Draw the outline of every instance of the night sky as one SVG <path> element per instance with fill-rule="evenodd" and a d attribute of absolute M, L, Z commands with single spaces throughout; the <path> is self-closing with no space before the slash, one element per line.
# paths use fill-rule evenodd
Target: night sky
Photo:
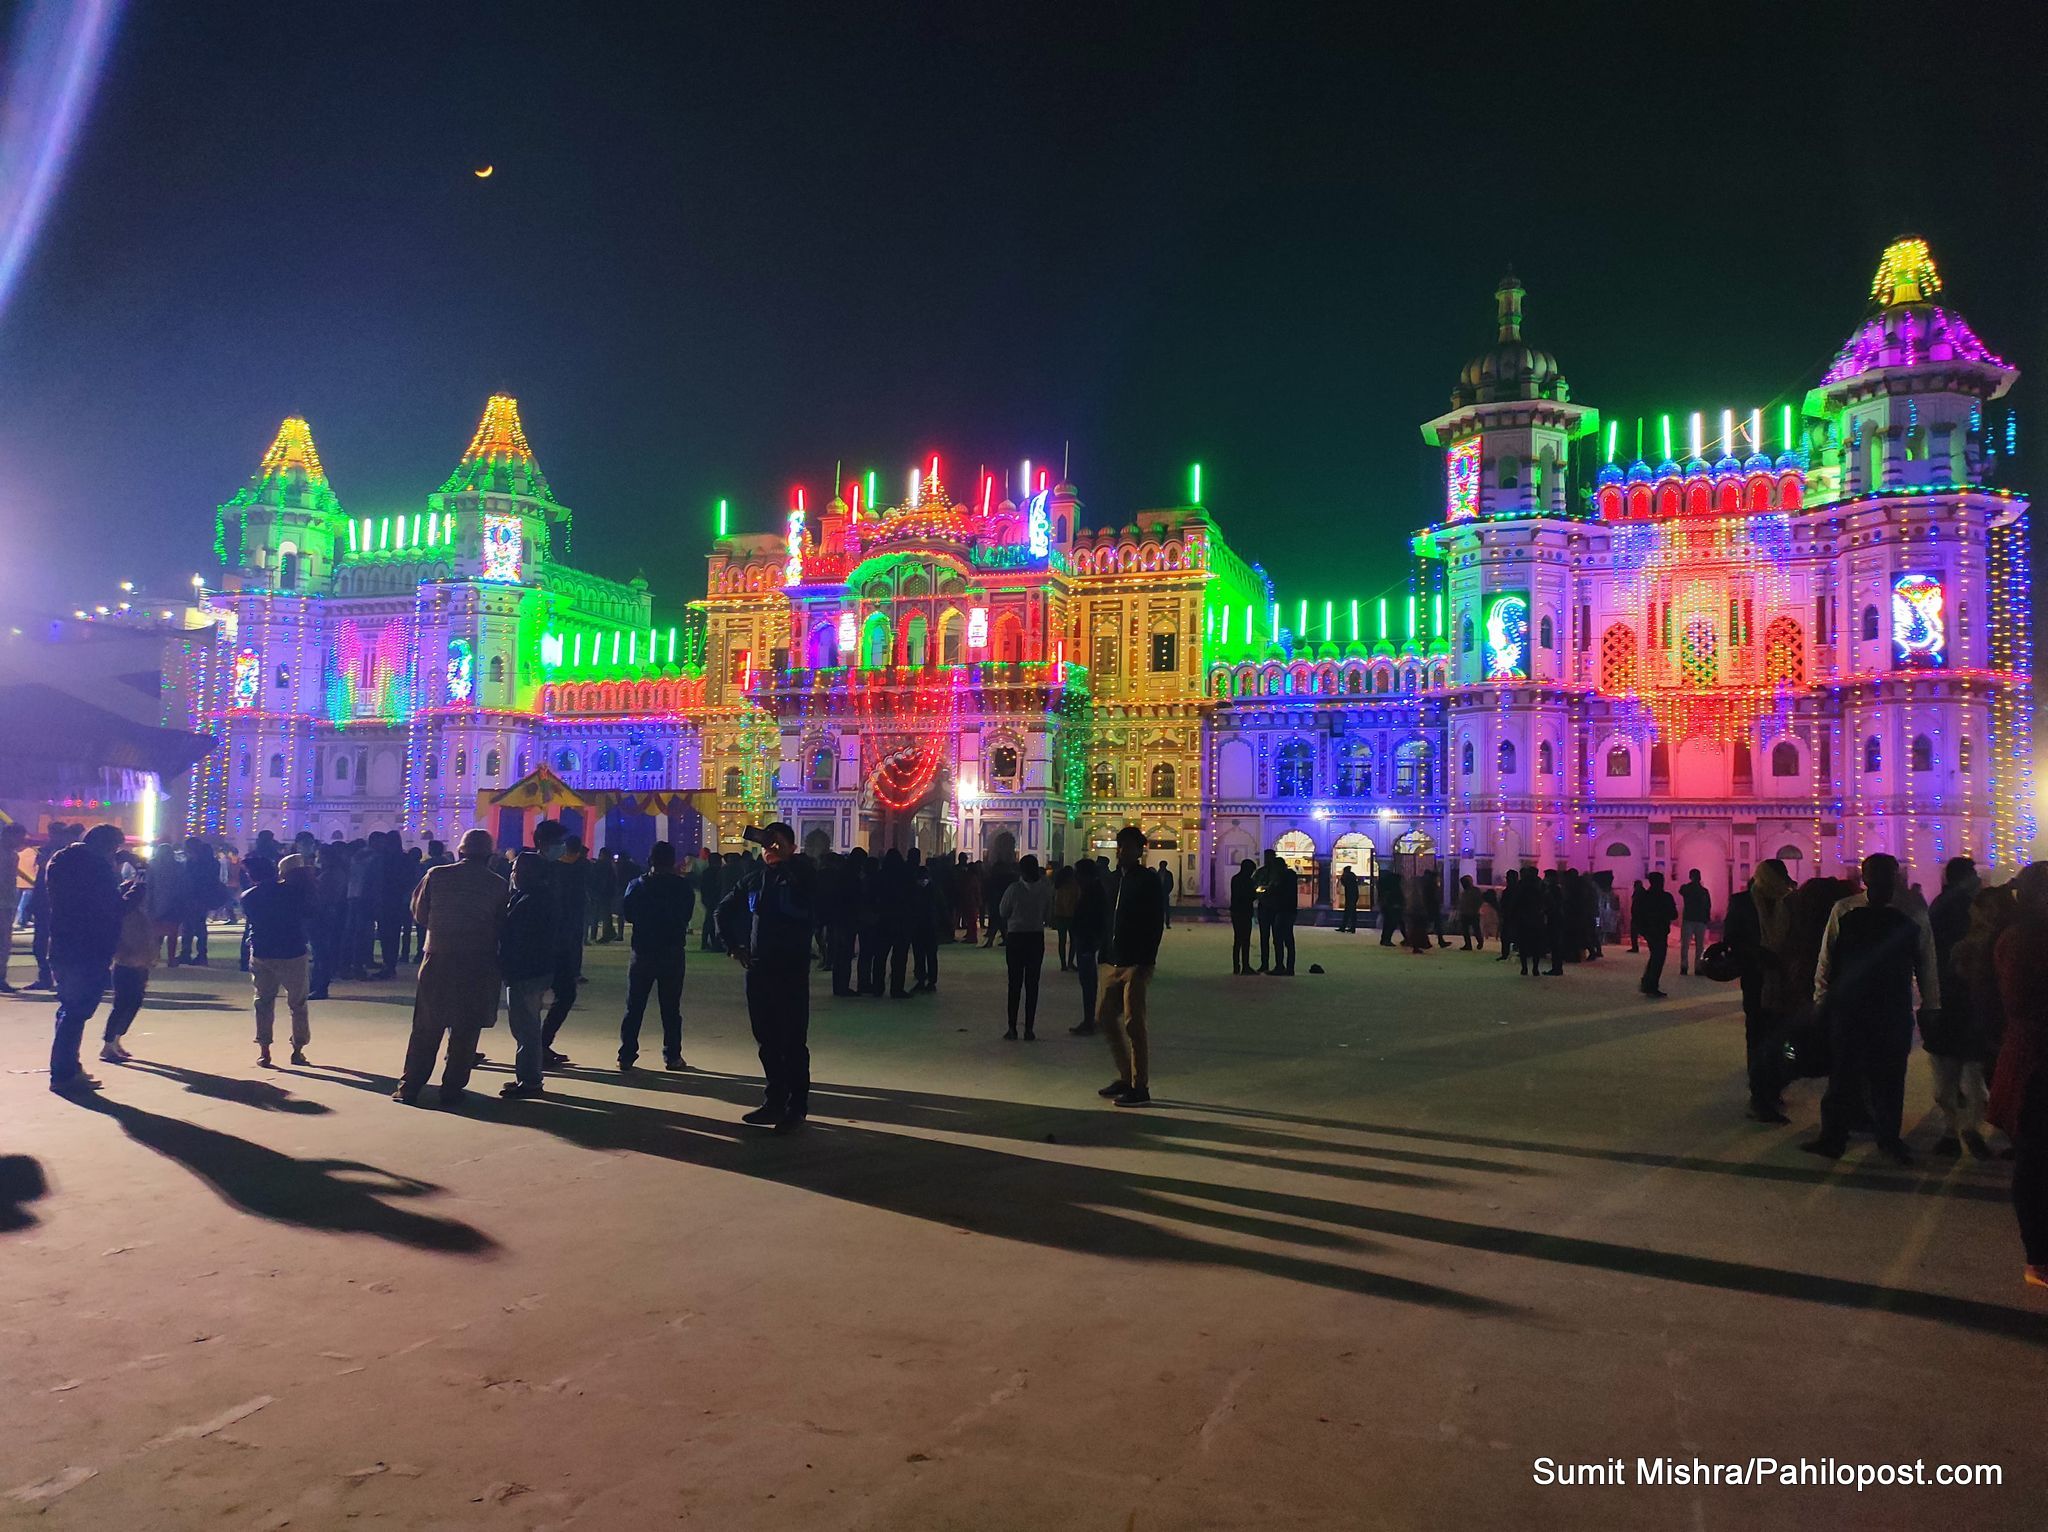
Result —
<path fill-rule="evenodd" d="M 1234 546 L 1273 571 L 1286 598 L 1369 595 L 1403 574 L 1405 534 L 1439 509 L 1441 465 L 1419 440 L 1467 358 L 1491 343 L 1492 287 L 1510 263 L 1528 286 L 1529 339 L 1558 353 L 1576 398 L 1612 414 L 1772 405 L 1809 387 L 1857 319 L 1882 244 L 1906 230 L 1930 239 L 1953 302 L 1992 347 L 2035 375 L 2048 360 L 2040 80 L 2010 73 L 2011 39 L 1932 9 L 1713 8 L 1667 38 L 1634 6 L 1568 25 L 1566 8 L 1431 8 L 1415 35 L 1359 30 L 1374 9 L 680 5 L 628 22 L 628 7 L 208 4 L 131 6 L 59 202 L 0 329 L 0 596 L 72 605 L 126 576 L 171 585 L 210 565 L 212 509 L 245 481 L 283 414 L 305 412 L 341 500 L 357 516 L 417 508 L 452 468 L 490 391 L 513 391 L 557 496 L 577 511 L 577 562 L 620 578 L 644 570 L 667 605 L 699 594 L 712 504 L 731 497 L 737 527 L 770 530 L 796 482 L 822 500 L 836 458 L 896 490 L 919 454 L 942 451 L 962 492 L 978 464 L 1070 458 L 1092 521 L 1180 498 L 1191 459 Z"/>

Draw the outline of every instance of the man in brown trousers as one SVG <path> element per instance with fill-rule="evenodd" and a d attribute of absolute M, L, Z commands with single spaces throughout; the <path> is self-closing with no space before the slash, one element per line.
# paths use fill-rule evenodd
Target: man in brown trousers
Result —
<path fill-rule="evenodd" d="M 509 898 L 507 882 L 488 867 L 494 848 L 489 831 L 473 828 L 462 837 L 458 862 L 429 870 L 412 895 L 413 924 L 426 938 L 404 1071 L 394 1100 L 413 1105 L 433 1071 L 444 1033 L 449 1045 L 438 1098 L 441 1107 L 452 1107 L 464 1100 L 481 1030 L 494 1022 L 502 983 L 497 945 Z"/>

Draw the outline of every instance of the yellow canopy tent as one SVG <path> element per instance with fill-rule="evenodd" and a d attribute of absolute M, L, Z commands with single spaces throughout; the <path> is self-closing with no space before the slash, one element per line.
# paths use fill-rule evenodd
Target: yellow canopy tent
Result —
<path fill-rule="evenodd" d="M 555 811 L 564 808 L 588 810 L 594 807 L 592 798 L 578 793 L 543 763 L 517 782 L 501 790 L 486 790 L 479 792 L 477 802 L 479 819 L 487 820 L 494 811 L 504 809 Z"/>

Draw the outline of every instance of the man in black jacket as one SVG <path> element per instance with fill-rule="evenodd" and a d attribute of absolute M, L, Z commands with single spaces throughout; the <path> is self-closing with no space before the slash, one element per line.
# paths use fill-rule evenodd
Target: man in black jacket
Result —
<path fill-rule="evenodd" d="M 1647 888 L 1633 900 L 1631 915 L 1632 931 L 1638 931 L 1649 954 L 1640 987 L 1645 997 L 1667 998 L 1659 985 L 1666 960 L 1670 931 L 1679 916 L 1676 902 L 1666 889 L 1664 875 L 1660 870 L 1649 874 Z"/>
<path fill-rule="evenodd" d="M 1261 873 L 1260 913 L 1262 936 L 1261 948 L 1262 970 L 1265 966 L 1268 932 L 1272 943 L 1272 960 L 1270 972 L 1273 976 L 1294 976 L 1296 962 L 1295 929 L 1299 899 L 1299 875 L 1270 848 L 1267 862 Z"/>
<path fill-rule="evenodd" d="M 807 1042 L 813 919 L 812 864 L 797 854 L 795 829 L 780 820 L 765 827 L 763 864 L 730 889 L 717 910 L 718 928 L 732 956 L 744 965 L 748 1013 L 764 1070 L 766 1088 L 763 1106 L 743 1115 L 741 1121 L 785 1134 L 799 1129 L 806 1118 L 810 1080 Z"/>
<path fill-rule="evenodd" d="M 575 1001 L 581 975 L 587 915 L 590 866 L 579 837 L 571 836 L 559 821 L 542 820 L 533 830 L 534 849 L 549 863 L 550 888 L 557 922 L 552 1000 L 543 1022 L 543 1049 L 545 1064 L 559 1068 L 571 1062 L 566 1054 L 556 1051 L 553 1044 Z"/>
<path fill-rule="evenodd" d="M 682 1024 L 680 1001 L 684 981 L 688 930 L 695 906 L 695 891 L 688 877 L 677 875 L 674 848 L 666 841 L 655 843 L 650 852 L 647 873 L 628 884 L 621 901 L 622 916 L 630 928 L 631 954 L 628 975 L 628 996 L 621 1029 L 618 1059 L 621 1072 L 630 1072 L 636 1063 L 642 1022 L 649 993 L 658 988 L 662 1022 L 664 1062 L 667 1069 L 678 1072 L 686 1067 L 681 1050 Z"/>
<path fill-rule="evenodd" d="M 1104 948 L 1098 1023 L 1107 1035 L 1119 1076 L 1098 1093 L 1122 1108 L 1149 1105 L 1149 1040 L 1147 1024 L 1147 994 L 1163 935 L 1165 919 L 1165 891 L 1156 874 L 1144 865 L 1145 835 L 1137 826 L 1127 825 L 1117 833 L 1117 865 L 1108 890 L 1110 916 Z"/>
<path fill-rule="evenodd" d="M 81 840 L 56 853 L 49 861 L 46 874 L 49 956 L 58 1002 L 50 1065 L 50 1089 L 65 1095 L 99 1090 L 99 1082 L 82 1071 L 79 1055 L 84 1028 L 101 1001 L 109 984 L 124 913 L 124 900 L 114 861 L 125 842 L 124 832 L 112 824 L 100 824 L 87 831 Z M 128 897 L 143 898 L 142 882 L 130 886 Z"/>
<path fill-rule="evenodd" d="M 1831 1071 L 1821 1103 L 1821 1135 L 1800 1148 L 1833 1159 L 1843 1154 L 1852 1129 L 1868 1123 L 1883 1153 L 1901 1166 L 1913 1160 L 1902 1138 L 1903 1103 L 1914 1021 L 1913 997 L 1916 986 L 1923 1009 L 1937 1022 L 1942 1003 L 1936 946 L 1927 914 L 1898 908 L 1901 878 L 1897 859 L 1877 852 L 1861 863 L 1862 892 L 1839 901 L 1831 911 L 1816 966 L 1814 1004 L 1829 1029 Z"/>
<path fill-rule="evenodd" d="M 1257 907 L 1257 864 L 1248 857 L 1243 859 L 1229 886 L 1231 919 L 1233 928 L 1232 971 L 1234 975 L 1254 973 L 1250 958 L 1250 938 Z"/>

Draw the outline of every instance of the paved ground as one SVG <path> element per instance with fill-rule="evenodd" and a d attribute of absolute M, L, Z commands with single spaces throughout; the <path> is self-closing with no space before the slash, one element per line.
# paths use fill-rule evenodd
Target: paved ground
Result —
<path fill-rule="evenodd" d="M 66 1528 L 466 1527 L 915 1529 L 1428 1528 L 2041 1527 L 2047 1453 L 2037 1429 L 2048 1294 L 2022 1289 L 2002 1167 L 1820 1164 L 1792 1147 L 1815 1116 L 1811 1089 L 1795 1092 L 1793 1130 L 1743 1121 L 1733 992 L 1690 981 L 1650 1008 L 1615 961 L 1542 984 L 1456 951 L 1419 957 L 1326 930 L 1302 933 L 1302 978 L 1231 980 L 1223 932 L 1175 930 L 1153 999 L 1160 1045 L 1151 1113 L 1103 1109 L 1104 1049 L 1063 1031 L 1077 1005 L 1066 976 L 1050 974 L 1047 1040 L 1001 1042 L 997 954 L 946 949 L 942 999 L 817 1003 L 815 1126 L 800 1138 L 759 1137 L 736 1121 L 756 1100 L 735 969 L 706 957 L 690 971 L 690 1076 L 573 1071 L 544 1102 L 479 1101 L 466 1117 L 389 1102 L 410 995 L 369 985 L 317 1011 L 313 1069 L 255 1070 L 239 976 L 219 969 L 164 974 L 98 1107 L 66 1104 L 44 1090 L 47 1004 L 0 1002 L 0 1149 L 9 1159 L 0 1233 L 0 1518 Z M 1534 1461 L 1757 1456 L 2002 1464 L 2004 1488 L 1538 1488 Z M 596 949 L 568 1045 L 583 1063 L 609 1062 L 623 975 L 616 949 Z"/>

